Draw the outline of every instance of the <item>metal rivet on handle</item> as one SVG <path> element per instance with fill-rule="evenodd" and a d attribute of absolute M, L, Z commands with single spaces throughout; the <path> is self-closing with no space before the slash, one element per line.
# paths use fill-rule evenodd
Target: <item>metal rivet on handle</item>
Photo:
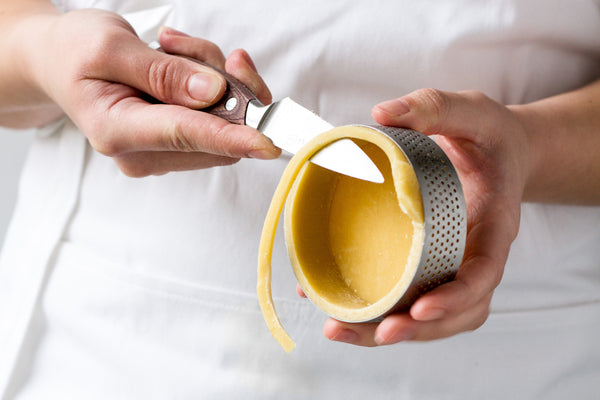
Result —
<path fill-rule="evenodd" d="M 227 111 L 231 111 L 235 109 L 237 106 L 238 102 L 236 98 L 234 97 L 232 97 L 228 99 L 225 104 L 225 108 Z"/>

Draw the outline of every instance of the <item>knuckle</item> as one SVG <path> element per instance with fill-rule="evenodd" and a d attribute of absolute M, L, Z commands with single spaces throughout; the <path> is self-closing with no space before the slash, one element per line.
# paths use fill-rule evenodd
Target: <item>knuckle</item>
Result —
<path fill-rule="evenodd" d="M 123 149 L 119 142 L 113 139 L 113 135 L 107 130 L 102 129 L 100 125 L 99 127 L 92 128 L 87 135 L 88 141 L 93 149 L 102 154 L 109 157 L 114 157 L 118 156 L 123 153 Z"/>
<path fill-rule="evenodd" d="M 174 88 L 176 86 L 175 82 L 182 82 L 183 77 L 180 71 L 178 62 L 172 57 L 162 58 L 152 61 L 148 67 L 148 85 L 151 92 L 150 94 L 164 102 L 171 103 L 175 97 Z"/>
<path fill-rule="evenodd" d="M 236 126 L 228 124 L 215 128 L 214 133 L 211 138 L 210 146 L 218 153 L 225 156 L 230 157 L 238 157 L 239 155 L 236 150 L 235 141 L 236 136 L 235 132 L 231 132 L 231 129 L 235 129 Z"/>
<path fill-rule="evenodd" d="M 175 121 L 171 126 L 165 133 L 168 150 L 182 152 L 191 152 L 196 150 L 194 141 L 189 135 L 190 130 L 186 123 L 179 121 Z"/>
<path fill-rule="evenodd" d="M 444 117 L 447 113 L 449 108 L 449 100 L 447 95 L 442 91 L 437 89 L 431 88 L 426 88 L 420 90 L 417 94 L 419 99 L 429 111 L 434 114 L 440 118 Z"/>
<path fill-rule="evenodd" d="M 102 134 L 103 131 L 101 127 L 97 126 L 89 129 L 84 128 L 82 129 L 86 134 L 87 139 L 90 145 L 94 150 L 103 155 L 111 157 L 116 155 L 117 151 L 116 147 L 112 141 L 108 140 L 106 136 Z"/>
<path fill-rule="evenodd" d="M 487 321 L 489 314 L 489 308 L 486 307 L 484 311 L 479 313 L 475 319 L 474 318 L 473 323 L 470 330 L 475 330 L 479 328 Z"/>
<path fill-rule="evenodd" d="M 210 56 L 215 57 L 224 58 L 220 48 L 214 43 L 213 42 L 204 40 L 201 47 L 202 47 L 203 53 L 207 54 L 209 58 Z"/>
<path fill-rule="evenodd" d="M 104 30 L 95 37 L 90 39 L 91 40 L 86 47 L 87 51 L 85 57 L 82 57 L 83 62 L 81 66 L 82 71 L 92 75 L 100 74 L 109 66 L 113 60 L 114 49 L 118 48 L 122 39 L 122 35 L 120 31 L 110 30 Z"/>
<path fill-rule="evenodd" d="M 191 44 L 188 54 L 189 56 L 208 63 L 214 66 L 219 68 L 223 68 L 224 64 L 225 58 L 220 48 L 214 43 L 210 41 L 204 39 L 196 38 L 190 38 Z"/>
<path fill-rule="evenodd" d="M 473 331 L 481 327 L 487 320 L 489 316 L 490 312 L 490 308 L 491 296 L 488 296 L 486 299 L 482 300 L 475 310 L 475 314 L 473 318 L 472 318 L 468 327 L 468 330 Z"/>
<path fill-rule="evenodd" d="M 94 35 L 73 35 L 73 29 L 59 29 L 53 40 L 62 41 L 68 40 L 72 44 L 73 52 L 63 54 L 71 61 L 65 64 L 66 72 L 77 74 L 81 76 L 97 76 L 101 77 L 114 62 L 115 50 L 121 49 L 125 46 L 123 38 L 135 36 L 135 32 L 129 23 L 121 17 L 114 13 L 98 9 L 89 8 L 69 11 L 64 14 L 63 22 L 67 27 L 80 29 L 90 32 L 94 32 Z"/>
<path fill-rule="evenodd" d="M 210 138 L 210 146 L 216 154 L 218 154 L 233 158 L 246 157 L 248 153 L 256 148 L 254 134 L 247 131 L 248 128 L 233 124 L 227 124 L 214 127 L 212 131 L 213 133 Z"/>
<path fill-rule="evenodd" d="M 107 124 L 100 124 L 90 129 L 86 135 L 89 143 L 94 150 L 103 155 L 109 157 L 118 157 L 128 152 L 127 146 L 125 144 L 124 140 L 119 140 L 123 132 L 116 132 L 108 127 L 104 128 L 102 126 Z"/>
<path fill-rule="evenodd" d="M 99 153 L 108 157 L 113 157 L 118 156 L 121 152 L 119 147 L 114 142 L 110 141 L 103 140 L 95 138 L 96 139 L 88 139 L 92 147 Z"/>
<path fill-rule="evenodd" d="M 130 146 L 128 146 L 128 136 L 132 133 L 120 122 L 119 110 L 115 107 L 96 103 L 98 110 L 94 108 L 85 111 L 82 118 L 78 118 L 77 124 L 85 135 L 91 147 L 99 153 L 109 157 L 115 157 L 131 151 Z"/>
<path fill-rule="evenodd" d="M 465 90 L 467 91 L 463 91 L 457 92 L 469 100 L 477 104 L 483 103 L 488 101 L 489 97 L 482 92 L 477 90 Z"/>

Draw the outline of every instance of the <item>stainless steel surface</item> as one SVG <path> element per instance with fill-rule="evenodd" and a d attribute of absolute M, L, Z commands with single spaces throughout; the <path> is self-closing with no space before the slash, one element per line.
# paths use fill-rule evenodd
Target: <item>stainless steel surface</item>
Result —
<path fill-rule="evenodd" d="M 422 133 L 407 129 L 377 126 L 356 125 L 368 128 L 391 139 L 403 154 L 414 171 L 418 184 L 423 210 L 423 235 L 417 235 L 421 243 L 413 243 L 421 247 L 417 266 L 411 263 L 410 268 L 403 267 L 402 285 L 397 285 L 395 291 L 385 296 L 387 309 L 377 308 L 377 314 L 363 314 L 360 318 L 346 313 L 337 316 L 336 306 L 330 309 L 330 316 L 336 319 L 352 323 L 367 322 L 379 322 L 391 313 L 408 310 L 417 298 L 436 287 L 453 280 L 462 262 L 465 247 L 467 231 L 467 211 L 462 186 L 454 167 L 441 148 L 430 138 Z M 311 235 L 311 229 L 295 230 L 293 219 L 286 222 L 286 242 L 304 241 L 304 235 Z M 320 207 L 323 201 L 317 196 L 314 203 L 301 201 L 297 203 L 309 208 Z M 302 261 L 288 248 L 295 269 L 303 270 Z M 330 279 L 331 269 L 323 268 L 322 273 Z M 345 292 L 332 294 L 331 298 L 346 297 Z M 295 207 L 296 201 L 288 200 L 286 207 Z M 358 231 L 354 239 L 371 233 Z M 305 289 L 306 294 L 314 293 L 326 289 L 310 290 Z M 315 263 L 320 264 L 329 257 L 320 257 Z M 300 284 L 311 284 L 305 279 L 299 279 Z M 287 235 L 301 235 L 290 240 Z M 307 187 L 302 189 L 310 193 L 311 188 Z M 311 269 L 311 274 L 318 274 L 315 269 Z M 320 180 L 317 185 L 328 184 Z M 286 218 L 293 214 L 286 211 Z M 348 282 L 348 290 L 353 290 Z M 371 217 L 377 214 L 369 213 Z M 367 307 L 373 304 L 367 302 Z"/>
<path fill-rule="evenodd" d="M 312 112 L 298 104 L 289 98 L 285 98 L 268 106 L 263 106 L 256 102 L 250 102 L 246 114 L 246 125 L 254 127 L 272 140 L 275 145 L 294 155 L 305 144 L 317 135 L 333 128 L 333 126 Z M 348 139 L 344 139 L 333 143 L 324 148 L 312 157 L 311 161 L 319 165 L 334 171 L 361 179 L 379 183 L 383 182 L 383 176 L 372 161 L 355 143 Z"/>
<path fill-rule="evenodd" d="M 462 187 L 455 169 L 443 151 L 432 139 L 421 133 L 411 130 L 378 126 L 370 126 L 392 139 L 404 153 L 415 172 L 420 188 L 424 213 L 425 236 L 419 265 L 408 289 L 402 295 L 393 309 L 388 312 L 407 309 L 418 297 L 437 286 L 453 279 L 462 261 L 465 246 L 467 230 L 467 220 L 466 207 Z"/>

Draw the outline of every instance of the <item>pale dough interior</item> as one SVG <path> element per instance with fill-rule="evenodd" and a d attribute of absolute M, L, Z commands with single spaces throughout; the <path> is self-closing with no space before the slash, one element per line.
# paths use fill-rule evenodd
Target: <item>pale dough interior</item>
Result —
<path fill-rule="evenodd" d="M 264 225 L 259 258 L 258 296 L 268 327 L 273 335 L 288 352 L 296 346 L 280 324 L 273 306 L 270 288 L 270 264 L 272 245 L 279 216 L 287 197 L 285 222 L 286 240 L 293 268 L 300 285 L 314 304 L 336 319 L 353 322 L 362 322 L 376 318 L 392 307 L 402 295 L 411 281 L 419 261 L 423 240 L 423 213 L 419 185 L 413 170 L 400 150 L 389 138 L 371 128 L 359 126 L 347 126 L 334 129 L 314 139 L 293 157 L 284 173 L 274 196 Z M 374 161 L 384 176 L 385 182 L 381 184 L 367 182 L 336 173 L 307 162 L 310 157 L 329 143 L 343 137 L 353 138 Z"/>

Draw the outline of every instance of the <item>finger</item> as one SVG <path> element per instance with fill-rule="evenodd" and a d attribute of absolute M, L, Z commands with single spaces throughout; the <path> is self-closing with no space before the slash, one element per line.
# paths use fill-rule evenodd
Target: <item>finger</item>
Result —
<path fill-rule="evenodd" d="M 119 37 L 120 42 L 103 44 L 104 48 L 111 51 L 98 51 L 94 59 L 89 61 L 89 69 L 86 73 L 86 78 L 97 79 L 125 84 L 141 91 L 164 103 L 175 104 L 197 109 L 204 108 L 216 102 L 223 94 L 226 88 L 225 79 L 214 69 L 184 58 L 152 49 L 136 38 L 126 40 Z"/>
<path fill-rule="evenodd" d="M 381 322 L 374 333 L 374 342 L 380 345 L 387 345 L 409 340 L 416 341 L 425 341 L 436 340 L 453 336 L 459 333 L 475 330 L 481 326 L 487 319 L 489 315 L 489 307 L 491 294 L 478 303 L 464 312 L 449 315 L 442 319 L 431 321 L 416 321 L 406 314 L 393 314 L 389 316 Z"/>
<path fill-rule="evenodd" d="M 403 127 L 416 130 L 428 135 L 442 134 L 446 136 L 463 138 L 471 140 L 480 139 L 477 135 L 488 123 L 490 112 L 498 112 L 491 104 L 495 104 L 483 94 L 475 91 L 462 92 L 456 93 L 427 88 L 418 90 L 399 98 L 383 102 L 375 106 L 372 111 L 372 115 L 377 122 L 383 125 Z M 464 129 L 468 125 L 470 129 Z"/>
<path fill-rule="evenodd" d="M 227 59 L 225 67 L 226 71 L 235 77 L 247 86 L 257 97 L 263 104 L 270 104 L 272 100 L 272 96 L 270 91 L 262 78 L 258 73 L 254 63 L 246 51 L 242 49 L 239 49 L 232 52 Z"/>
<path fill-rule="evenodd" d="M 349 323 L 330 319 L 325 323 L 323 331 L 325 336 L 331 340 L 343 342 L 355 345 L 369 347 L 394 344 L 405 341 L 425 341 L 441 339 L 455 335 L 459 333 L 477 329 L 485 322 L 489 314 L 489 302 L 491 295 L 465 312 L 449 315 L 442 319 L 433 321 L 416 321 L 407 313 L 398 313 L 387 316 L 381 323 Z"/>
<path fill-rule="evenodd" d="M 330 319 L 325 323 L 323 331 L 325 337 L 334 341 L 338 341 L 360 346 L 371 347 L 380 345 L 396 343 L 402 341 L 413 340 L 417 333 L 419 326 L 423 326 L 425 323 L 415 321 L 406 313 L 388 315 L 381 323 L 349 323 Z"/>
<path fill-rule="evenodd" d="M 480 223 L 472 227 L 467 238 L 467 247 L 468 251 L 465 255 L 465 260 L 454 281 L 442 285 L 418 299 L 412 307 L 409 313 L 391 315 L 376 327 L 371 324 L 351 324 L 332 320 L 327 323 L 324 329 L 325 336 L 333 340 L 337 340 L 363 346 L 394 343 L 405 340 L 431 340 L 449 336 L 479 327 L 487 319 L 489 304 L 493 291 L 500 282 L 512 236 L 498 223 L 485 226 L 487 220 L 495 222 L 496 218 L 483 216 Z"/>
<path fill-rule="evenodd" d="M 304 298 L 308 297 L 306 295 L 300 286 L 301 285 L 296 285 L 296 291 L 299 296 Z"/>
<path fill-rule="evenodd" d="M 100 116 L 90 112 L 87 118 L 81 118 L 77 121 L 95 149 L 104 154 L 112 157 L 134 152 L 151 151 L 202 152 L 237 158 L 244 157 L 271 159 L 278 157 L 281 151 L 266 137 L 250 127 L 231 124 L 221 118 L 199 111 L 180 106 L 164 104 L 150 104 L 135 96 L 132 89 L 126 86 L 97 81 L 93 81 L 83 90 L 94 94 L 94 98 L 102 98 L 99 108 L 108 110 Z M 103 92 L 100 97 L 97 92 Z"/>
<path fill-rule="evenodd" d="M 504 267 L 512 241 L 516 234 L 508 223 L 488 212 L 487 215 L 474 217 L 479 221 L 470 227 L 467 237 L 464 259 L 454 280 L 438 287 L 419 298 L 410 309 L 410 314 L 415 320 L 426 321 L 441 319 L 447 315 L 463 312 L 491 295 L 502 279 Z"/>
<path fill-rule="evenodd" d="M 324 336 L 330 340 L 352 344 L 354 345 L 370 347 L 377 346 L 377 344 L 374 340 L 374 333 L 379 323 L 360 323 L 358 324 L 343 322 L 330 318 L 325 323 L 323 330 Z"/>
<path fill-rule="evenodd" d="M 207 63 L 221 70 L 225 70 L 225 57 L 218 46 L 211 42 L 203 39 L 193 37 L 169 27 L 162 27 L 159 32 L 159 42 L 163 50 L 169 53 L 190 57 Z"/>
<path fill-rule="evenodd" d="M 157 151 L 155 152 L 141 152 L 131 153 L 115 157 L 115 161 L 123 173 L 130 177 L 144 177 L 152 175 L 161 175 L 175 171 L 184 171 L 201 169 L 219 166 L 224 166 L 234 164 L 240 159 L 205 153 L 199 153 L 163 152 Z"/>

